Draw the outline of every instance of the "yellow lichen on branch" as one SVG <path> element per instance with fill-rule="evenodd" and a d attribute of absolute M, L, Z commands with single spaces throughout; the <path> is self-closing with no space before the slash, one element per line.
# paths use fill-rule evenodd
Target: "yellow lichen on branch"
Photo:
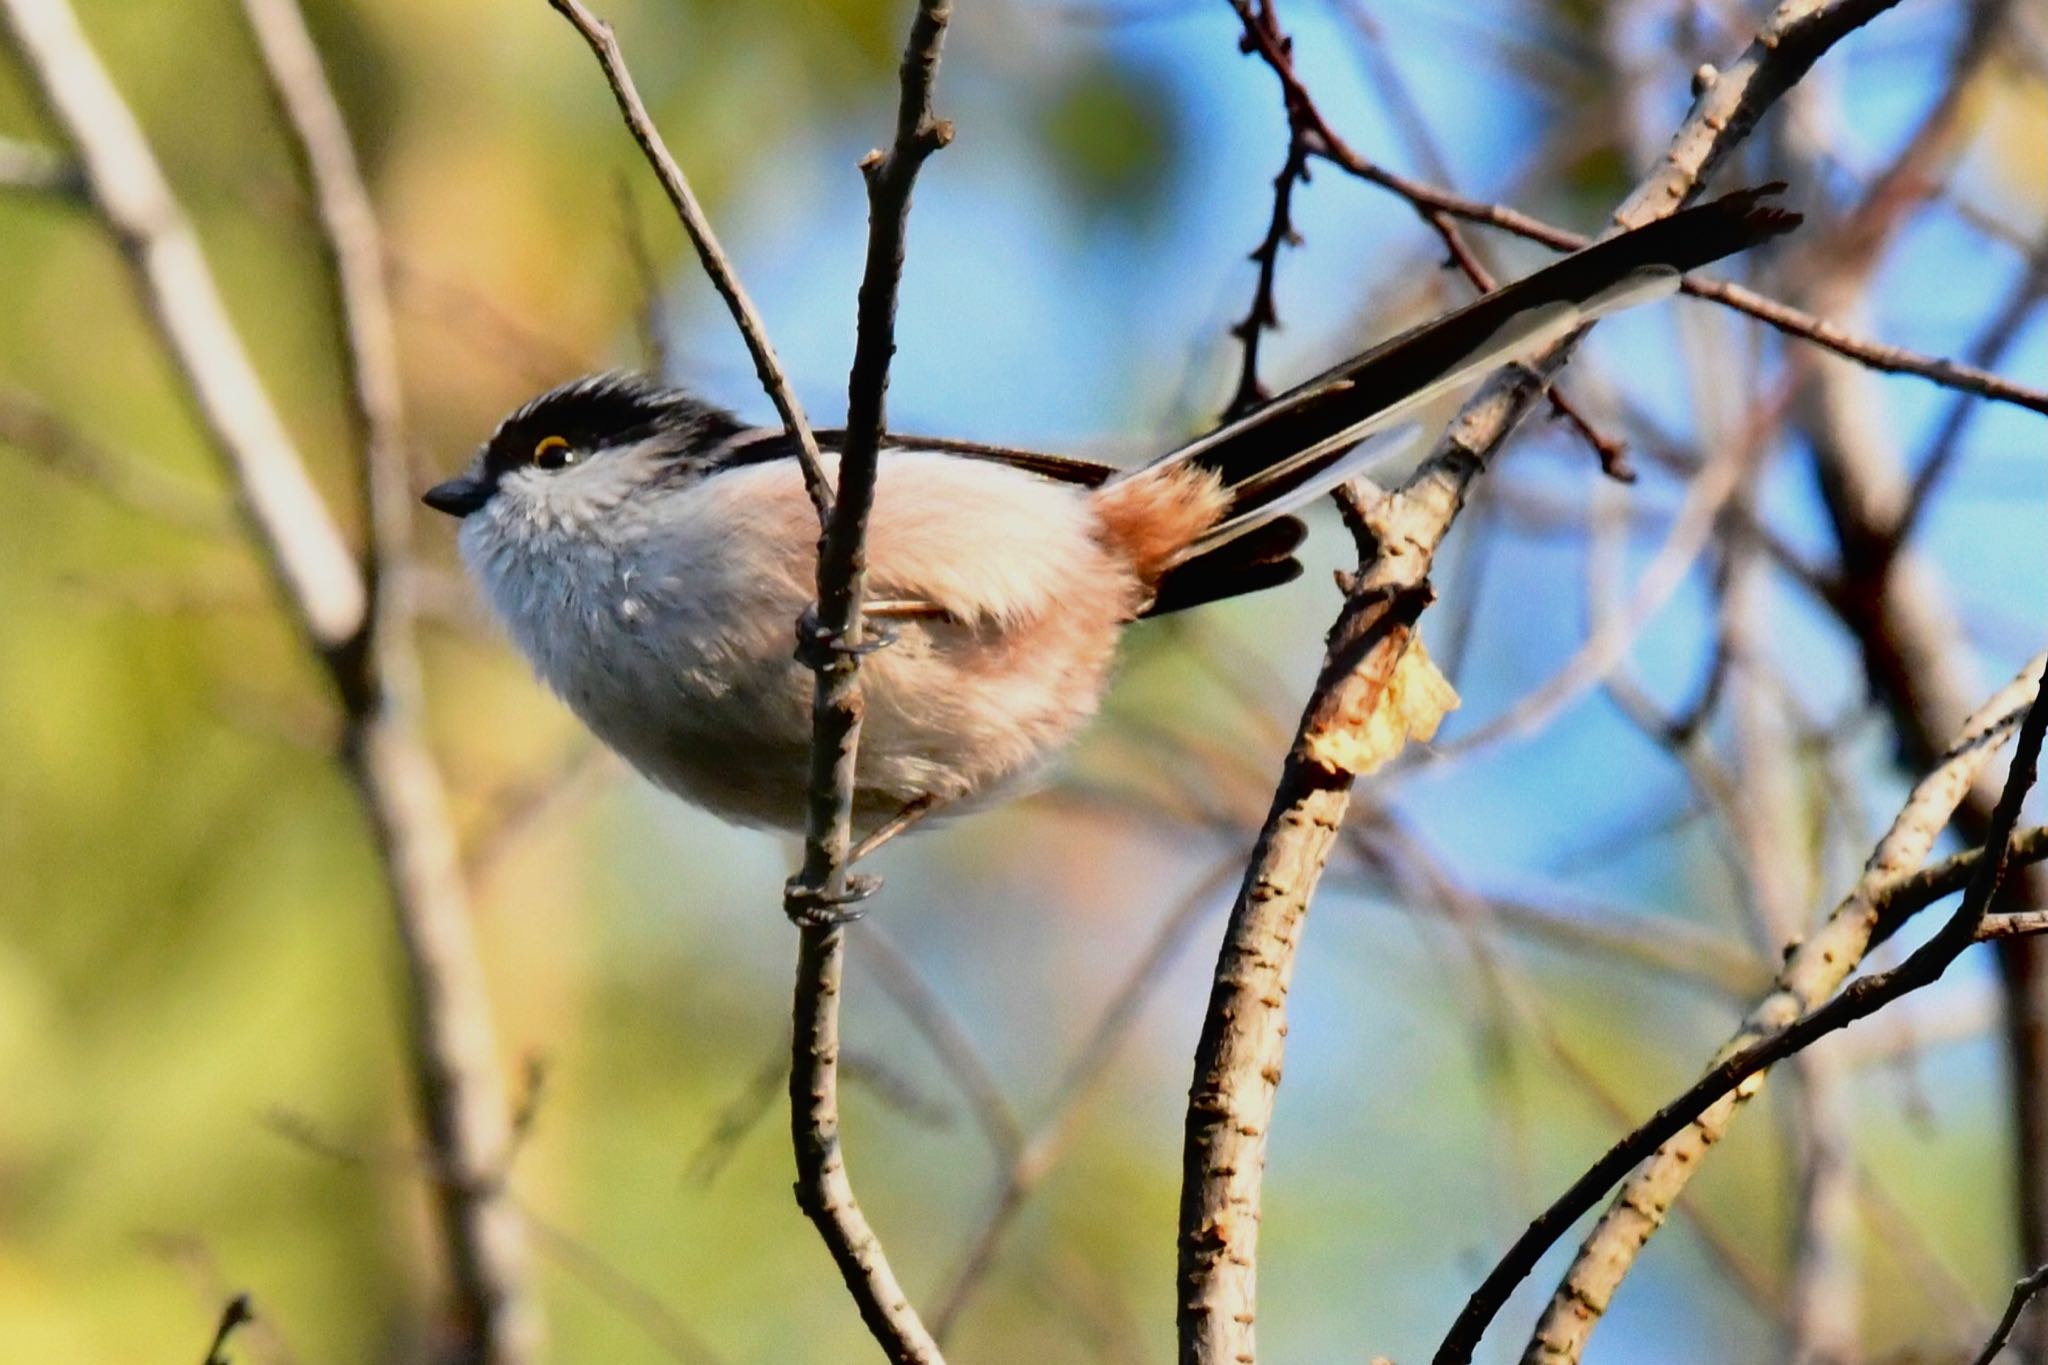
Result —
<path fill-rule="evenodd" d="M 1375 771 L 1400 753 L 1409 741 L 1426 742 L 1434 737 L 1444 717 L 1461 703 L 1457 691 L 1435 665 L 1419 635 L 1413 634 L 1384 684 L 1364 670 L 1353 672 L 1340 684 L 1322 718 L 1324 722 L 1305 738 L 1308 757 L 1331 772 L 1361 776 Z"/>

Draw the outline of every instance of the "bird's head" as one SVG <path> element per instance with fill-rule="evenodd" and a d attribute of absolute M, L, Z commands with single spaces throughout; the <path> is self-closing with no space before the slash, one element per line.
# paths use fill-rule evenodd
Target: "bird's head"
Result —
<path fill-rule="evenodd" d="M 693 472 L 703 454 L 744 429 L 731 414 L 643 376 L 613 372 L 578 379 L 544 393 L 506 416 L 462 473 L 431 488 L 424 496 L 425 505 L 460 519 L 490 507 L 552 523 L 604 511 L 648 488 L 667 486 Z"/>

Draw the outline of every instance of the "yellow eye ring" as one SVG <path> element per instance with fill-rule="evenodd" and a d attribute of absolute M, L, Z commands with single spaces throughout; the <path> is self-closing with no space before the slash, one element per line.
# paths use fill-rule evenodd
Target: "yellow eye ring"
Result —
<path fill-rule="evenodd" d="M 550 435 L 538 442 L 533 451 L 532 457 L 534 464 L 550 468 L 559 467 L 568 462 L 570 443 L 565 437 L 558 435 Z"/>

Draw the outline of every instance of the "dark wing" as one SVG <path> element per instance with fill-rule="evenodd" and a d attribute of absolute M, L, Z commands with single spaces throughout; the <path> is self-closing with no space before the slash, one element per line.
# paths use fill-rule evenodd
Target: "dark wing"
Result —
<path fill-rule="evenodd" d="M 947 438 L 937 438 L 891 433 L 885 440 L 886 449 L 927 449 L 1002 464 L 1056 481 L 1091 488 L 1100 486 L 1118 471 L 1117 467 L 1093 461 L 994 444 Z M 832 438 L 834 444 L 844 436 L 842 431 L 819 432 L 820 439 Z"/>

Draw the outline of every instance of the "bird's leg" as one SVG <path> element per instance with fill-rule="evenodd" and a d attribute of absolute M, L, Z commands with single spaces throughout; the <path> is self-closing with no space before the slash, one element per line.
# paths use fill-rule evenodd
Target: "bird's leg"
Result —
<path fill-rule="evenodd" d="M 914 798 L 861 840 L 849 855 L 848 864 L 857 863 L 871 855 L 885 845 L 917 824 L 940 804 L 934 795 L 927 793 Z"/>
<path fill-rule="evenodd" d="M 817 605 L 814 601 L 806 607 L 797 620 L 795 656 L 799 662 L 817 672 L 832 668 L 847 657 L 863 658 L 895 643 L 898 635 L 884 626 L 876 627 L 857 643 L 848 643 L 841 632 L 826 629 L 818 619 Z"/>
<path fill-rule="evenodd" d="M 792 920 L 800 924 L 817 925 L 845 925 L 857 921 L 864 913 L 858 906 L 878 890 L 882 881 L 877 875 L 848 872 L 844 889 L 836 893 L 798 884 L 800 879 L 794 876 L 785 883 L 785 907 Z M 940 804 L 936 797 L 926 793 L 912 799 L 855 845 L 845 861 L 849 869 L 919 822 Z"/>
<path fill-rule="evenodd" d="M 863 616 L 867 619 L 900 621 L 905 620 L 951 620 L 951 614 L 947 609 L 931 601 L 919 599 L 879 599 L 868 601 L 863 608 Z"/>

